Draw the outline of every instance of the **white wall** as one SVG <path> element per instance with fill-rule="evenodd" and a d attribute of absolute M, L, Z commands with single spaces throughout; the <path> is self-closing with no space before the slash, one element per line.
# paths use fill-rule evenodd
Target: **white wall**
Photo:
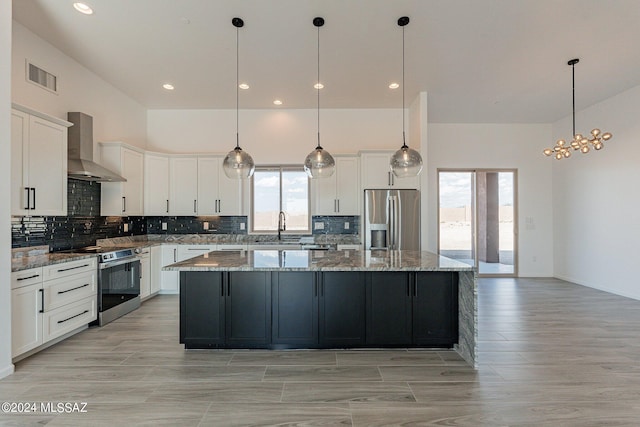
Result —
<path fill-rule="evenodd" d="M 437 168 L 516 168 L 518 172 L 519 276 L 526 277 L 551 277 L 553 272 L 552 207 L 552 164 L 550 159 L 543 156 L 542 151 L 551 139 L 551 125 L 537 124 L 450 124 L 428 123 L 428 141 L 426 153 L 427 176 L 423 178 L 423 194 L 426 193 L 428 198 L 428 211 L 432 213 L 428 226 L 426 239 L 428 243 L 424 250 L 437 251 L 437 221 L 435 217 L 437 208 Z M 533 227 L 526 227 L 526 217 L 533 218 Z"/>
<path fill-rule="evenodd" d="M 13 21 L 12 84 L 12 101 L 66 120 L 68 111 L 81 111 L 94 117 L 94 157 L 98 160 L 97 142 L 114 140 L 123 141 L 142 148 L 146 147 L 146 109 L 105 81 L 15 21 Z M 58 76 L 59 94 L 53 94 L 27 81 L 25 77 L 26 59 Z"/>
<path fill-rule="evenodd" d="M 240 110 L 239 126 L 240 146 L 251 155 L 257 165 L 276 164 L 302 164 L 306 155 L 315 148 L 317 141 L 317 113 L 316 109 L 298 110 L 271 110 Z M 226 153 L 235 147 L 236 135 L 236 110 L 149 110 L 147 119 L 148 133 L 148 150 L 172 153 Z M 399 148 L 402 144 L 402 109 L 397 109 L 321 109 L 321 146 L 332 154 L 356 153 L 362 149 Z"/>
<path fill-rule="evenodd" d="M 640 300 L 637 265 L 640 258 L 640 226 L 638 220 L 640 212 L 640 145 L 637 140 L 640 133 L 640 121 L 637 116 L 640 109 L 640 85 L 580 112 L 576 115 L 576 132 L 588 133 L 595 127 L 612 133 L 613 137 L 601 151 L 586 154 L 574 153 L 570 159 L 559 161 L 553 160 L 554 208 L 554 230 L 555 276 L 573 282 Z M 571 116 L 553 124 L 553 141 L 560 138 L 569 139 L 572 133 Z"/>
<path fill-rule="evenodd" d="M 0 1 L 0 200 L 6 201 L 10 199 L 10 174 L 11 166 L 10 162 L 11 114 L 11 76 L 10 72 L 11 58 L 11 29 L 12 3 L 8 1 Z M 0 205 L 0 379 L 13 373 L 13 366 L 11 362 L 11 307 L 10 274 L 11 269 L 10 256 L 11 241 L 10 230 L 10 204 L 3 201 Z"/>

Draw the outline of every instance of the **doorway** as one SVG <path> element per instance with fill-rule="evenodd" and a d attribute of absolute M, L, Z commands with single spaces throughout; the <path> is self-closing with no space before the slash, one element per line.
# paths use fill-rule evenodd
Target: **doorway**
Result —
<path fill-rule="evenodd" d="M 441 255 L 461 261 L 477 268 L 480 276 L 517 277 L 517 171 L 513 169 L 470 169 L 448 170 L 438 170 L 438 251 Z"/>

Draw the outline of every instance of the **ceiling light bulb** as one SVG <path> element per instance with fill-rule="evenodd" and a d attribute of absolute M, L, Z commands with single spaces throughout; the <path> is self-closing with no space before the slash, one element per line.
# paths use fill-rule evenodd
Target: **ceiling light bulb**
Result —
<path fill-rule="evenodd" d="M 273 101 L 273 104 L 278 105 L 282 105 L 282 101 L 277 99 Z"/>
<path fill-rule="evenodd" d="M 244 90 L 249 89 L 250 86 L 246 83 L 242 83 L 238 86 L 239 88 Z"/>
<path fill-rule="evenodd" d="M 389 84 L 389 88 L 391 89 L 395 89 L 399 88 L 400 85 L 398 83 L 392 82 L 394 83 Z"/>
<path fill-rule="evenodd" d="M 324 87 L 325 86 L 321 83 L 316 83 L 314 86 L 315 89 L 323 89 Z"/>
<path fill-rule="evenodd" d="M 612 134 L 608 132 L 602 135 L 602 139 L 606 141 L 607 140 L 609 140 L 612 136 Z"/>
<path fill-rule="evenodd" d="M 544 155 L 549 156 L 553 153 L 553 150 L 549 149 L 551 148 L 547 148 L 543 151 Z"/>
<path fill-rule="evenodd" d="M 87 5 L 87 4 L 79 2 L 75 2 L 77 3 L 73 3 L 73 7 L 79 12 L 88 15 L 94 14 L 92 8 Z"/>
<path fill-rule="evenodd" d="M 173 85 L 168 83 L 164 83 L 166 84 L 163 84 L 163 88 L 167 90 L 173 90 L 175 89 Z"/>

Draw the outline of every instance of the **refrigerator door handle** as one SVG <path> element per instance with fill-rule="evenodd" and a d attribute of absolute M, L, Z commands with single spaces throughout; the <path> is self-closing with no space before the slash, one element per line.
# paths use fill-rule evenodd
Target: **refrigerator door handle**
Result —
<path fill-rule="evenodd" d="M 391 197 L 392 205 L 392 220 L 391 224 L 392 234 L 392 250 L 399 250 L 398 244 L 399 246 L 398 237 L 399 228 L 398 219 L 399 215 L 398 208 L 398 200 L 396 196 Z"/>
<path fill-rule="evenodd" d="M 392 250 L 393 248 L 393 202 L 391 197 L 390 196 L 387 200 L 388 212 L 387 226 L 388 232 L 388 238 L 386 243 L 387 249 Z"/>

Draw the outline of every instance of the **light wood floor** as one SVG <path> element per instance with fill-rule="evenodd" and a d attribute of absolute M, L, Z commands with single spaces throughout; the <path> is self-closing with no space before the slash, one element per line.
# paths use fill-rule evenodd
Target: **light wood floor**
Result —
<path fill-rule="evenodd" d="M 0 414 L 0 425 L 161 425 L 184 426 L 265 425 L 458 425 L 462 426 L 547 425 L 560 426 L 640 425 L 640 302 L 552 279 L 481 279 L 480 284 L 480 368 L 475 372 L 450 351 L 184 351 L 178 343 L 178 298 L 166 295 L 149 300 L 137 311 L 102 328 L 93 328 L 17 364 L 16 373 L 0 382 L 0 401 L 29 402 L 88 402 L 86 414 L 49 414 L 13 416 Z"/>

